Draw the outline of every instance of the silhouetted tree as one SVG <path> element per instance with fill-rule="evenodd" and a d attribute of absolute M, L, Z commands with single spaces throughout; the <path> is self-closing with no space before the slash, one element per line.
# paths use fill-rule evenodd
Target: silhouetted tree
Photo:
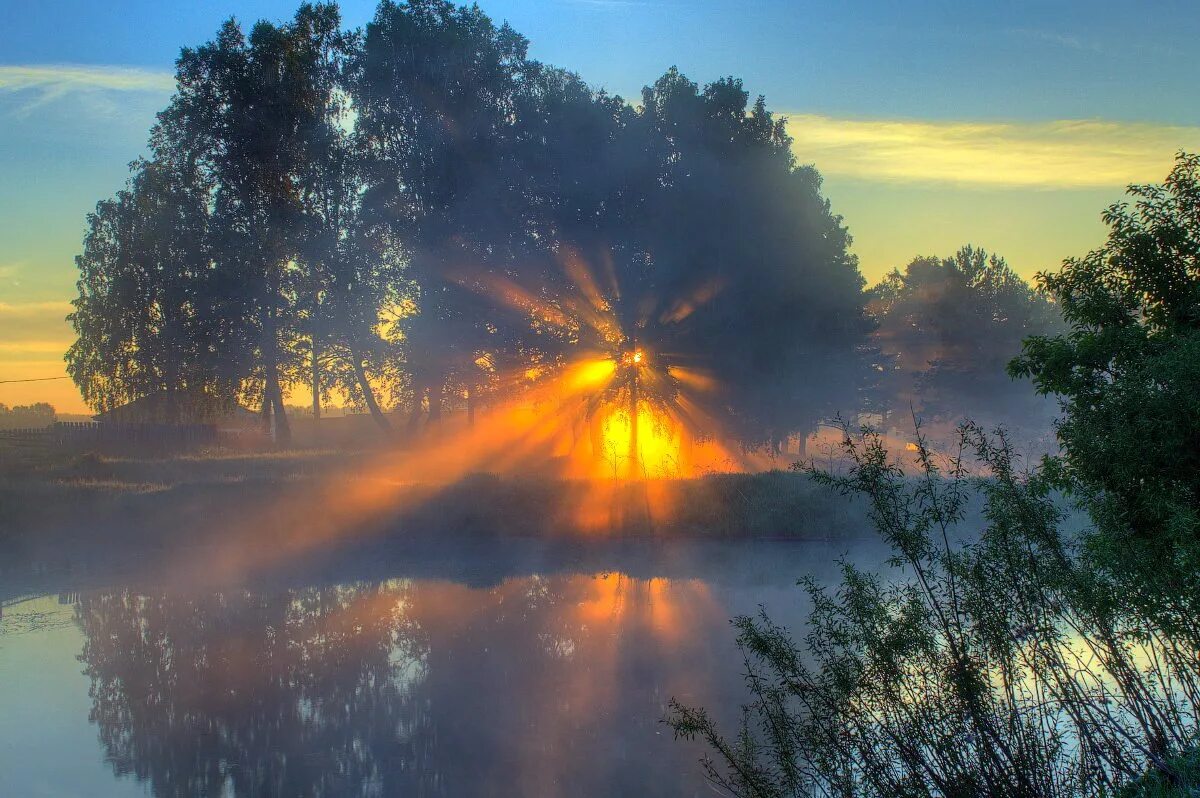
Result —
<path fill-rule="evenodd" d="M 720 80 L 702 90 L 673 69 L 643 92 L 643 106 L 637 111 L 602 93 L 589 96 L 571 76 L 545 74 L 541 96 L 547 111 L 532 115 L 528 134 L 545 145 L 531 171 L 548 198 L 538 205 L 554 256 L 532 284 L 550 286 L 566 317 L 590 322 L 568 330 L 568 340 L 586 350 L 646 350 L 639 398 L 647 403 L 669 405 L 700 434 L 723 433 L 748 445 L 778 447 L 790 434 L 809 432 L 820 418 L 857 406 L 857 392 L 867 378 L 863 281 L 848 250 L 849 235 L 820 193 L 820 179 L 814 169 L 797 166 L 783 121 L 774 117 L 761 98 L 752 105 L 739 80 Z M 701 375 L 707 388 L 680 400 L 682 371 Z M 584 267 L 562 269 L 579 260 Z"/>
<path fill-rule="evenodd" d="M 0 402 L 0 429 L 29 428 L 45 427 L 53 424 L 56 420 L 56 412 L 53 406 L 44 402 L 40 402 L 27 405 L 19 405 L 10 407 Z"/>
<path fill-rule="evenodd" d="M 1000 421 L 1028 423 L 1035 419 L 1047 422 L 1053 403 L 1041 400 L 1006 375 L 1005 365 L 1020 349 L 1022 340 L 1031 335 L 1051 334 L 1063 328 L 1061 315 L 1045 294 L 1030 287 L 1000 257 L 967 245 L 949 258 L 918 257 L 909 263 L 903 272 L 895 269 L 873 288 L 870 309 L 879 326 L 875 336 L 882 353 L 893 358 L 879 383 L 880 405 L 887 412 L 898 411 L 907 416 L 911 408 L 933 417 L 972 416 L 983 422 Z"/>
<path fill-rule="evenodd" d="M 401 259 L 359 223 L 365 141 L 353 132 L 353 106 L 346 86 L 351 79 L 349 62 L 361 44 L 358 34 L 342 32 L 336 5 L 303 6 L 294 21 L 312 55 L 308 62 L 319 105 L 313 124 L 303 130 L 305 156 L 297 178 L 305 231 L 300 253 L 303 289 L 299 305 L 308 339 L 309 380 L 314 418 L 319 418 L 321 401 L 333 389 L 341 389 L 355 403 L 366 408 L 384 430 L 391 428 L 376 397 L 372 381 L 388 375 L 396 351 L 376 332 L 383 309 L 395 304 Z"/>
<path fill-rule="evenodd" d="M 510 204 L 523 201 L 502 178 L 500 164 L 513 119 L 513 94 L 525 62 L 527 42 L 507 26 L 496 27 L 478 7 L 464 8 L 442 0 L 422 0 L 401 4 L 384 0 L 367 28 L 353 88 L 359 133 L 369 141 L 365 211 L 371 224 L 385 224 L 404 248 L 416 312 L 404 320 L 414 392 L 414 424 L 424 398 L 432 422 L 439 417 L 447 388 L 470 373 L 493 331 L 486 323 L 494 303 L 460 284 L 462 273 L 476 274 L 503 254 L 490 251 L 511 230 Z"/>
<path fill-rule="evenodd" d="M 177 67 L 178 89 L 169 108 L 161 114 L 156 145 L 188 152 L 212 176 L 214 220 L 219 230 L 214 245 L 216 257 L 228 264 L 238 283 L 230 290 L 248 303 L 247 325 L 256 333 L 252 351 L 244 353 L 254 385 L 261 393 L 264 418 L 271 423 L 281 444 L 291 436 L 283 403 L 283 387 L 299 377 L 305 275 L 298 263 L 307 230 L 305 182 L 324 153 L 321 140 L 329 128 L 332 84 L 325 71 L 338 21 L 336 9 L 305 5 L 290 24 L 257 23 L 247 38 L 234 20 L 226 23 L 214 41 L 182 52 Z"/>
<path fill-rule="evenodd" d="M 641 108 L 587 87 L 578 76 L 528 60 L 524 38 L 479 11 L 440 0 L 384 1 L 362 35 L 342 32 L 336 6 L 303 5 L 289 24 L 257 23 L 248 37 L 230 20 L 213 41 L 180 55 L 177 92 L 152 134 L 153 162 L 181 176 L 205 224 L 188 255 L 197 263 L 163 284 L 188 295 L 205 359 L 192 371 L 255 400 L 286 441 L 283 388 L 303 382 L 311 389 L 314 416 L 328 391 L 342 390 L 386 425 L 372 385 L 387 384 L 394 399 L 411 385 L 414 426 L 424 405 L 433 421 L 452 397 L 465 397 L 470 414 L 479 398 L 517 391 L 534 375 L 585 353 L 617 358 L 636 345 L 647 352 L 636 383 L 640 401 L 672 407 L 695 434 L 721 433 L 750 447 L 778 445 L 836 411 L 853 409 L 869 371 L 862 283 L 842 220 L 831 212 L 814 169 L 797 165 L 784 124 L 731 77 L 700 88 L 673 69 L 644 91 Z M 101 400 L 104 379 L 126 399 L 156 388 L 118 358 L 150 358 L 114 344 L 106 361 L 91 344 L 75 355 L 86 395 Z M 107 323 L 118 337 L 130 326 L 120 314 L 136 314 L 136 286 L 120 298 L 128 307 L 79 311 L 81 340 L 99 340 Z M 635 381 L 626 378 L 592 400 L 627 406 Z M 684 370 L 711 387 L 681 402 Z M 104 239 L 123 245 L 138 209 Z M 97 260 L 95 281 L 110 267 Z"/>
<path fill-rule="evenodd" d="M 1181 153 L 1164 184 L 1129 187 L 1133 202 L 1112 205 L 1103 216 L 1110 230 L 1106 244 L 1082 257 L 1066 261 L 1060 271 L 1039 275 L 1040 283 L 1058 300 L 1070 329 L 1062 334 L 1031 337 L 1012 367 L 1013 374 L 1031 377 L 1040 392 L 1061 397 L 1064 413 L 1056 428 L 1064 453 L 1052 461 L 1054 482 L 1084 503 L 1100 528 L 1092 549 L 1099 562 L 1125 576 L 1129 597 L 1162 604 L 1158 609 L 1200 637 L 1195 621 L 1200 608 L 1200 463 L 1200 411 L 1200 171 L 1200 155 Z M 1163 599 L 1190 595 L 1191 599 L 1178 607 Z"/>
<path fill-rule="evenodd" d="M 100 202 L 89 218 L 83 253 L 76 259 L 80 274 L 75 310 L 68 316 L 78 337 L 67 353 L 67 369 L 88 404 L 102 411 L 151 393 L 162 392 L 169 398 L 181 392 L 211 395 L 214 400 L 233 400 L 240 373 L 221 358 L 237 345 L 236 312 L 215 307 L 226 273 L 214 265 L 208 238 L 212 222 L 204 179 L 189 161 L 138 161 L 128 187 L 113 199 Z"/>

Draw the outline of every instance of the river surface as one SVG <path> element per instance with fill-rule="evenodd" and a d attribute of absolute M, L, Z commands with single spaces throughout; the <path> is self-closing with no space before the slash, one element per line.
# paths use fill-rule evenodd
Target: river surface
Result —
<path fill-rule="evenodd" d="M 832 584 L 840 555 L 873 568 L 883 557 L 871 543 L 548 543 L 495 541 L 474 546 L 446 545 L 288 563 L 245 581 L 185 579 L 141 560 L 96 563 L 88 556 L 68 556 L 0 571 L 0 796 L 523 796 L 712 796 L 698 765 L 700 744 L 676 741 L 662 721 L 670 698 L 709 707 L 729 725 L 745 695 L 729 618 L 764 609 L 800 634 L 808 604 L 794 580 L 808 573 Z M 205 553 L 195 552 L 193 576 L 205 574 Z"/>

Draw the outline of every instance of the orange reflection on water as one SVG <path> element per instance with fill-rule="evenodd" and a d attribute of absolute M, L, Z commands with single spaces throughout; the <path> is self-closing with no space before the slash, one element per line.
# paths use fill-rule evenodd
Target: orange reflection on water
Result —
<path fill-rule="evenodd" d="M 518 577 L 481 587 L 440 580 L 409 579 L 274 591 L 103 593 L 83 597 L 76 614 L 85 641 L 80 659 L 91 681 L 92 718 L 110 761 L 158 794 L 233 792 L 253 795 L 263 784 L 286 785 L 288 794 L 420 794 L 617 795 L 663 783 L 702 789 L 694 751 L 672 740 L 659 723 L 669 696 L 716 702 L 718 689 L 737 684 L 735 658 L 712 656 L 712 640 L 725 640 L 727 608 L 699 580 L 645 579 L 615 573 Z"/>

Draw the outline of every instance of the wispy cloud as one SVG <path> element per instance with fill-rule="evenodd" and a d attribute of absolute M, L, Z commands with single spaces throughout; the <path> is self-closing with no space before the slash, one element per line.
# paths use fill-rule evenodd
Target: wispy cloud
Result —
<path fill-rule="evenodd" d="M 23 345 L 33 342 L 61 341 L 70 336 L 70 327 L 64 318 L 72 309 L 71 303 L 64 301 L 30 301 L 26 302 L 0 302 L 0 344 L 11 346 L 18 343 Z M 4 355 L 4 350 L 0 350 L 0 355 Z"/>
<path fill-rule="evenodd" d="M 47 362 L 47 356 L 54 356 L 55 360 L 49 362 L 55 362 L 62 357 L 73 342 L 69 340 L 34 340 L 17 342 L 7 341 L 0 341 L 0 356 L 8 363 L 25 363 L 32 362 L 40 364 Z"/>
<path fill-rule="evenodd" d="M 71 303 L 66 301 L 34 301 L 13 303 L 0 301 L 0 318 L 6 319 L 35 317 L 50 314 L 57 314 L 61 317 L 73 310 Z"/>
<path fill-rule="evenodd" d="M 0 66 L 0 94 L 27 95 L 28 99 L 17 111 L 26 115 L 33 109 L 59 99 L 74 95 L 96 96 L 118 93 L 169 94 L 174 88 L 174 73 L 164 70 L 152 70 L 130 67 L 59 64 L 55 65 L 14 65 Z"/>
<path fill-rule="evenodd" d="M 0 91 L 42 90 L 51 91 L 91 90 L 169 92 L 174 88 L 174 76 L 170 71 L 114 66 L 64 65 L 20 65 L 0 66 Z"/>
<path fill-rule="evenodd" d="M 1200 149 L 1200 127 L 1176 126 L 1091 120 L 1072 120 L 1045 122 L 952 122 L 887 119 L 852 119 L 810 114 L 793 114 L 789 116 L 789 131 L 795 140 L 794 151 L 801 162 L 814 163 L 823 174 L 887 182 L 944 183 L 982 187 L 1093 188 L 1162 181 L 1176 152 L 1181 149 Z"/>

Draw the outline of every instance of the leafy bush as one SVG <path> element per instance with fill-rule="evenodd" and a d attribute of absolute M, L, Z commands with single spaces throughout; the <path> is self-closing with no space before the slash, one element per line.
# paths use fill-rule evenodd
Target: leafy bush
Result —
<path fill-rule="evenodd" d="M 803 647 L 765 617 L 736 619 L 752 696 L 737 740 L 727 742 L 705 711 L 673 704 L 670 720 L 678 735 L 704 737 L 721 757 L 704 763 L 712 780 L 736 795 L 999 796 L 1188 795 L 1200 790 L 1196 764 L 1200 675 L 1200 354 L 1200 156 L 1181 154 L 1164 185 L 1130 187 L 1133 204 L 1116 203 L 1103 216 L 1111 231 L 1106 245 L 1038 279 L 1059 305 L 1070 330 L 1060 335 L 1029 338 L 1010 369 L 1062 403 L 1057 432 L 1062 451 L 1032 472 L 1018 472 L 1006 434 L 964 425 L 958 454 L 939 464 L 918 431 L 917 455 L 925 480 L 907 482 L 877 436 L 866 428 L 843 442 L 854 468 L 844 477 L 816 473 L 828 486 L 868 498 L 873 524 L 893 550 L 903 578 L 885 580 L 846 565 L 843 586 L 833 594 L 809 583 L 815 609 Z M 986 524 L 979 538 L 955 542 L 965 500 L 974 491 L 984 495 Z M 1088 514 L 1092 525 L 1080 535 L 1067 535 L 1054 495 L 1065 495 Z M 967 476 L 971 458 L 978 461 L 985 478 Z"/>
<path fill-rule="evenodd" d="M 846 430 L 844 450 L 852 466 L 844 477 L 814 471 L 816 478 L 843 493 L 865 496 L 873 524 L 896 554 L 892 562 L 903 578 L 885 579 L 845 563 L 843 584 L 834 592 L 806 583 L 815 608 L 802 646 L 764 615 L 735 619 L 752 697 L 736 738 L 725 738 L 706 711 L 672 703 L 670 722 L 679 736 L 704 738 L 719 755 L 703 763 L 714 783 L 738 796 L 1090 796 L 1110 793 L 1147 773 L 1176 786 L 1193 777 L 1171 756 L 1196 741 L 1200 688 L 1200 639 L 1168 631 L 1129 602 L 1113 598 L 1119 585 L 1094 567 L 1083 550 L 1059 531 L 1063 513 L 1041 475 L 1018 472 L 1005 435 L 963 426 L 960 453 L 939 461 L 918 431 L 917 457 L 925 478 L 909 480 L 874 432 Z M 958 525 L 974 492 L 983 493 L 987 523 L 980 536 L 966 540 Z M 972 477 L 972 465 L 982 466 L 987 478 Z"/>

